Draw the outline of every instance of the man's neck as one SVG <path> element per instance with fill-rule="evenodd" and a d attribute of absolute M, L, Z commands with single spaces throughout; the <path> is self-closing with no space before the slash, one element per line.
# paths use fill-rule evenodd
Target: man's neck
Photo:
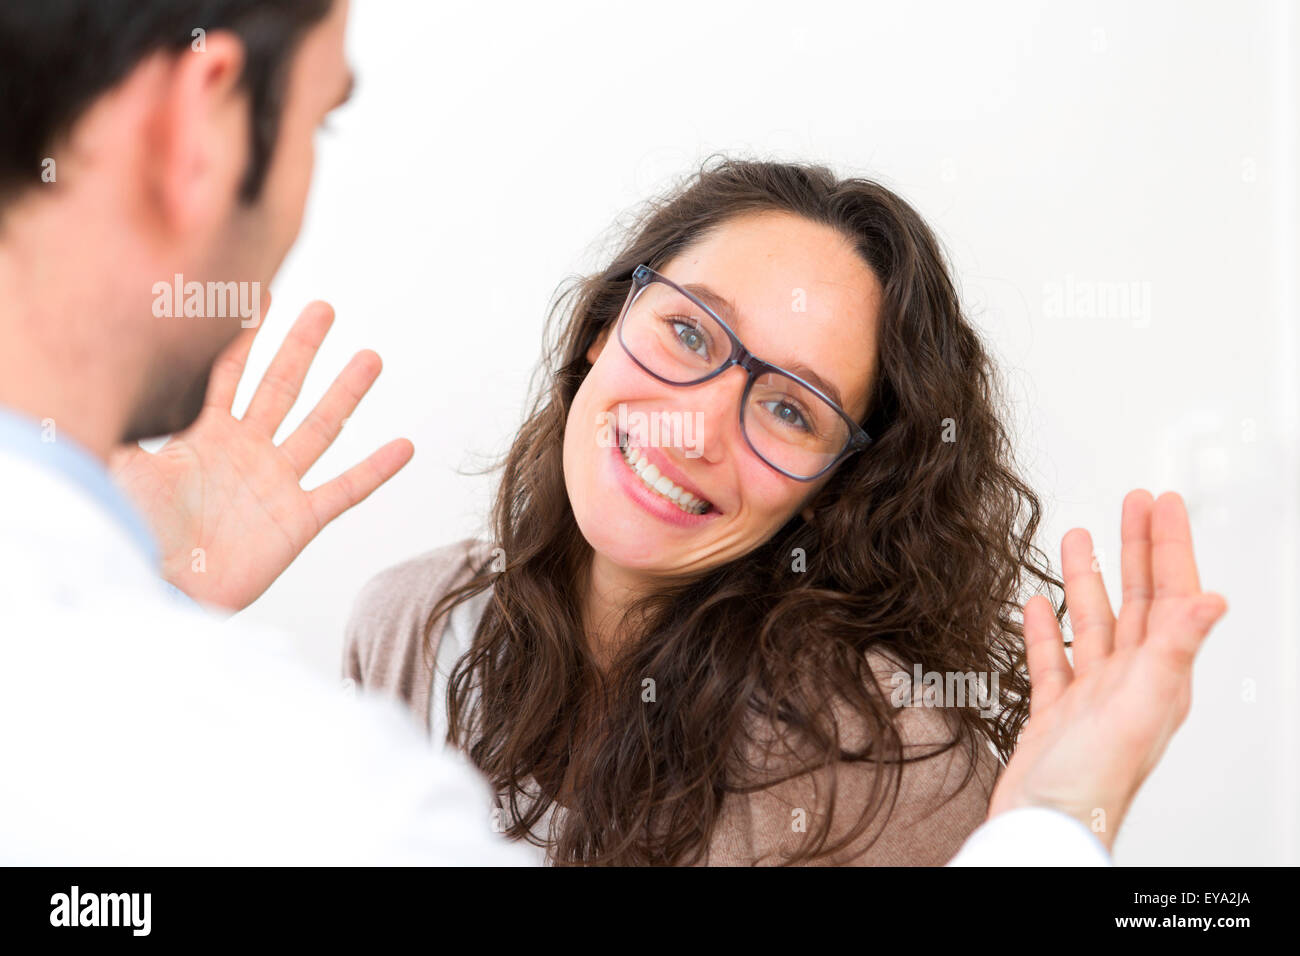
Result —
<path fill-rule="evenodd" d="M 18 208 L 7 213 L 0 241 L 0 405 L 52 428 L 56 440 L 59 435 L 69 436 L 102 461 L 106 461 L 124 431 L 131 401 L 129 357 L 136 351 L 129 343 L 113 342 L 115 330 L 122 328 L 112 310 L 120 274 L 114 277 L 111 247 L 105 247 L 83 226 L 61 221 L 61 211 L 47 209 L 37 216 Z"/>

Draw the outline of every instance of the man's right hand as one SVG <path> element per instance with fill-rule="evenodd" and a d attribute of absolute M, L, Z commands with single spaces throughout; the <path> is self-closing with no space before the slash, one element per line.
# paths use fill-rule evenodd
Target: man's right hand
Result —
<path fill-rule="evenodd" d="M 309 492 L 300 486 L 303 476 L 328 448 L 381 371 L 379 356 L 369 351 L 356 354 L 305 420 L 278 446 L 273 438 L 296 401 L 310 366 L 334 319 L 333 310 L 323 302 L 309 304 L 291 329 L 263 377 L 242 419 L 233 417 L 232 405 L 256 331 L 247 329 L 214 364 L 204 411 L 192 426 L 151 455 L 134 444 L 116 452 L 111 464 L 115 479 L 146 516 L 161 546 L 163 577 L 195 600 L 238 611 L 256 599 L 330 521 L 366 498 L 410 461 L 414 448 L 405 438 L 389 442 L 358 464 Z"/>
<path fill-rule="evenodd" d="M 1125 498 L 1122 515 L 1122 604 L 1116 620 L 1099 571 L 1094 568 L 1091 537 L 1085 529 L 1073 529 L 1062 538 L 1062 564 L 1068 610 L 1074 636 L 1072 667 L 1066 655 L 1061 631 L 1049 600 L 1037 595 L 1024 606 L 1024 629 L 1032 690 L 1029 719 L 1017 747 L 994 790 L 989 816 L 1027 805 L 1063 810 L 1090 828 L 1109 849 L 1136 792 L 1189 712 L 1194 657 L 1212 627 L 1228 608 L 1222 596 L 1200 590 L 1187 513 L 1180 495 L 1169 491 L 1153 502 L 1148 491 L 1135 490 Z"/>

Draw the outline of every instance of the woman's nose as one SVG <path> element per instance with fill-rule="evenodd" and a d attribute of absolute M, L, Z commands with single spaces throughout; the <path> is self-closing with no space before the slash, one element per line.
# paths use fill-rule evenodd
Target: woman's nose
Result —
<path fill-rule="evenodd" d="M 710 381 L 691 390 L 695 393 L 687 404 L 690 410 L 691 438 L 685 449 L 686 457 L 701 458 L 710 463 L 716 463 L 726 458 L 729 448 L 734 455 L 744 443 L 741 431 L 739 410 L 747 379 L 747 373 L 739 367 L 733 367 Z"/>

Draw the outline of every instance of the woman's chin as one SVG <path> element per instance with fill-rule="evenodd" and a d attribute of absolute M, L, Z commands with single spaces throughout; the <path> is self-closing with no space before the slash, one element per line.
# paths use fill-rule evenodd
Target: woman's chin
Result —
<path fill-rule="evenodd" d="M 672 546 L 664 537 L 655 533 L 655 528 L 636 515 L 614 515 L 604 512 L 585 515 L 574 511 L 579 529 L 592 549 L 607 560 L 621 567 L 638 570 L 671 572 Z"/>

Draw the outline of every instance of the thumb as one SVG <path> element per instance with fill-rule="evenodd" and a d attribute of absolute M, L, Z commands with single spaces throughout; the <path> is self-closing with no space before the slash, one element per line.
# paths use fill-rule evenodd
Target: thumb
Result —
<path fill-rule="evenodd" d="M 1031 687 L 1030 710 L 1032 715 L 1048 709 L 1065 693 L 1074 678 L 1073 671 L 1065 652 L 1062 634 L 1050 601 L 1042 594 L 1033 596 L 1025 605 L 1023 611 L 1023 629 Z"/>
<path fill-rule="evenodd" d="M 1227 611 L 1227 600 L 1215 592 L 1206 592 L 1188 599 L 1167 626 L 1155 634 L 1149 636 L 1149 640 L 1167 655 L 1173 657 L 1180 668 L 1190 671 L 1194 659 L 1213 626 Z"/>

